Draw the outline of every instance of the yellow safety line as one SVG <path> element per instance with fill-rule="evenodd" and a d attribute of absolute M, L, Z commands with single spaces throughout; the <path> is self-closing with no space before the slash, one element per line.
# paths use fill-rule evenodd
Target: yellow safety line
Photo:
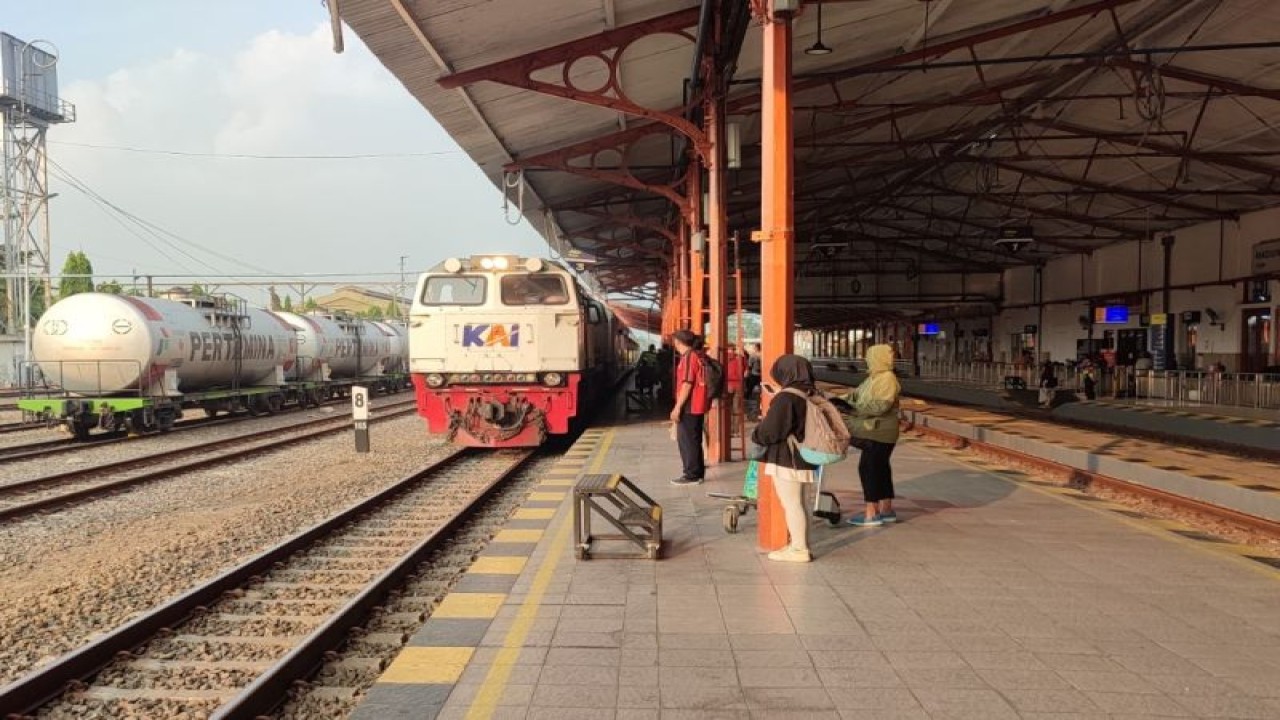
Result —
<path fill-rule="evenodd" d="M 522 603 L 495 659 L 466 715 L 467 720 L 489 720 L 496 710 L 500 698 L 507 684 L 516 661 L 535 620 L 543 597 L 569 542 L 572 525 L 567 516 L 561 518 L 546 558 L 536 574 L 526 597 Z M 591 466 L 590 474 L 598 472 L 606 457 L 615 433 L 611 429 L 606 435 Z"/>
<path fill-rule="evenodd" d="M 961 456 L 965 451 L 941 452 L 938 448 L 925 444 L 925 450 L 948 456 L 959 463 L 970 467 L 979 472 L 1033 492 L 1053 498 L 1079 509 L 1088 511 L 1111 519 L 1156 537 L 1164 539 L 1219 559 L 1226 558 L 1254 572 L 1280 582 L 1280 573 L 1269 567 L 1222 547 L 1215 547 L 1218 543 L 1208 544 L 1170 532 L 1168 527 L 1153 527 L 1154 521 L 1174 523 L 1176 528 L 1192 530 L 1196 529 L 1176 521 L 1171 521 L 1155 516 L 1145 519 L 1134 518 L 1110 511 L 1108 507 L 1127 509 L 1124 505 L 1106 500 L 1096 503 L 1078 501 L 1066 492 L 1074 489 L 1063 486 L 1041 487 L 1029 482 L 1021 482 L 1014 478 L 992 471 Z M 1258 547 L 1256 554 L 1263 556 L 1271 554 Z"/>

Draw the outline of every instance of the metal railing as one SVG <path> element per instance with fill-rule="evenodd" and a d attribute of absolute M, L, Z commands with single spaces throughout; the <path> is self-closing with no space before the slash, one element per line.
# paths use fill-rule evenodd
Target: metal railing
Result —
<path fill-rule="evenodd" d="M 1096 397 L 1105 399 L 1119 396 L 1131 399 L 1158 401 L 1167 406 L 1195 406 L 1218 405 L 1262 409 L 1280 409 L 1280 374 L 1244 373 L 1214 373 L 1199 371 L 1117 370 L 1112 367 L 1095 371 Z M 1008 378 L 1020 378 L 1027 388 L 1038 388 L 1041 370 L 1033 365 L 1004 363 L 950 363 L 938 361 L 926 361 L 921 364 L 921 380 L 962 383 L 995 388 L 1004 387 Z M 1083 391 L 1083 372 L 1076 367 L 1059 365 L 1054 369 L 1059 388 Z M 1125 386 L 1116 393 L 1118 381 Z"/>
<path fill-rule="evenodd" d="M 1135 388 L 1137 397 L 1163 401 L 1174 406 L 1220 405 L 1272 410 L 1280 410 L 1280 374 L 1248 373 L 1212 373 L 1197 371 L 1141 371 L 1135 373 Z"/>
<path fill-rule="evenodd" d="M 23 364 L 23 373 L 25 377 L 39 378 L 39 381 L 22 387 L 23 398 L 98 396 L 141 397 L 144 390 L 138 387 L 138 380 L 144 376 L 142 363 L 131 360 L 77 360 L 73 361 L 33 361 Z"/>
<path fill-rule="evenodd" d="M 1042 370 L 1034 365 L 1024 364 L 988 362 L 954 363 L 939 361 L 922 361 L 920 377 L 925 380 L 970 384 L 988 387 L 1004 387 L 1009 378 L 1018 378 L 1026 387 L 1033 388 L 1038 387 Z M 1059 388 L 1073 388 L 1082 389 L 1082 376 L 1074 367 L 1055 366 L 1055 375 Z"/>

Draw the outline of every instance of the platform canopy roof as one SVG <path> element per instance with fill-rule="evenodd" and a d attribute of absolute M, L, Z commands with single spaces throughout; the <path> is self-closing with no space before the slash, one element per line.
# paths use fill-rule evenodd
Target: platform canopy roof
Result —
<path fill-rule="evenodd" d="M 1278 204 L 1276 178 L 1280 161 L 1280 2 L 1261 0 L 830 0 L 805 3 L 796 21 L 795 57 L 797 254 L 804 273 L 848 276 L 993 272 Z M 730 223 L 746 239 L 759 221 L 760 30 L 744 0 L 340 0 L 341 17 L 515 203 L 522 199 L 526 218 L 563 254 L 574 249 L 599 260 L 592 268 L 607 290 L 649 295 L 666 269 L 683 194 L 688 142 L 681 123 L 699 123 L 698 97 L 709 90 L 694 59 L 696 47 L 734 73 L 727 89 L 730 120 L 742 129 L 742 167 L 731 172 Z M 1016 252 L 995 239 L 1029 231 L 1036 242 Z M 757 255 L 745 240 L 741 260 L 748 275 L 754 273 Z M 804 51 L 817 42 L 820 4 L 822 55 Z"/>

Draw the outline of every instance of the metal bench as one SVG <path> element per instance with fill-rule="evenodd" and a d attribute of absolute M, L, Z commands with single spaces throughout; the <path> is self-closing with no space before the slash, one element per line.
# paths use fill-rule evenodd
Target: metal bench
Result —
<path fill-rule="evenodd" d="M 662 546 L 662 508 L 624 476 L 616 474 L 583 475 L 574 486 L 575 555 L 582 560 L 594 558 L 644 558 L 655 560 L 660 557 Z M 593 512 L 619 532 L 615 534 L 592 534 L 592 516 Z M 636 550 L 600 550 L 597 545 L 602 541 L 625 541 L 635 546 Z"/>

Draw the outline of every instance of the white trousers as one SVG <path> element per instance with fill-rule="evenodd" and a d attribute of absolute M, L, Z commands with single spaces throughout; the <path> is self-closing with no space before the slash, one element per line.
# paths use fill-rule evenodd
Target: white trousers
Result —
<path fill-rule="evenodd" d="M 808 550 L 808 536 L 809 520 L 805 502 L 806 488 L 809 483 L 774 477 L 775 490 L 782 506 L 790 538 L 790 546 L 797 549 Z"/>

